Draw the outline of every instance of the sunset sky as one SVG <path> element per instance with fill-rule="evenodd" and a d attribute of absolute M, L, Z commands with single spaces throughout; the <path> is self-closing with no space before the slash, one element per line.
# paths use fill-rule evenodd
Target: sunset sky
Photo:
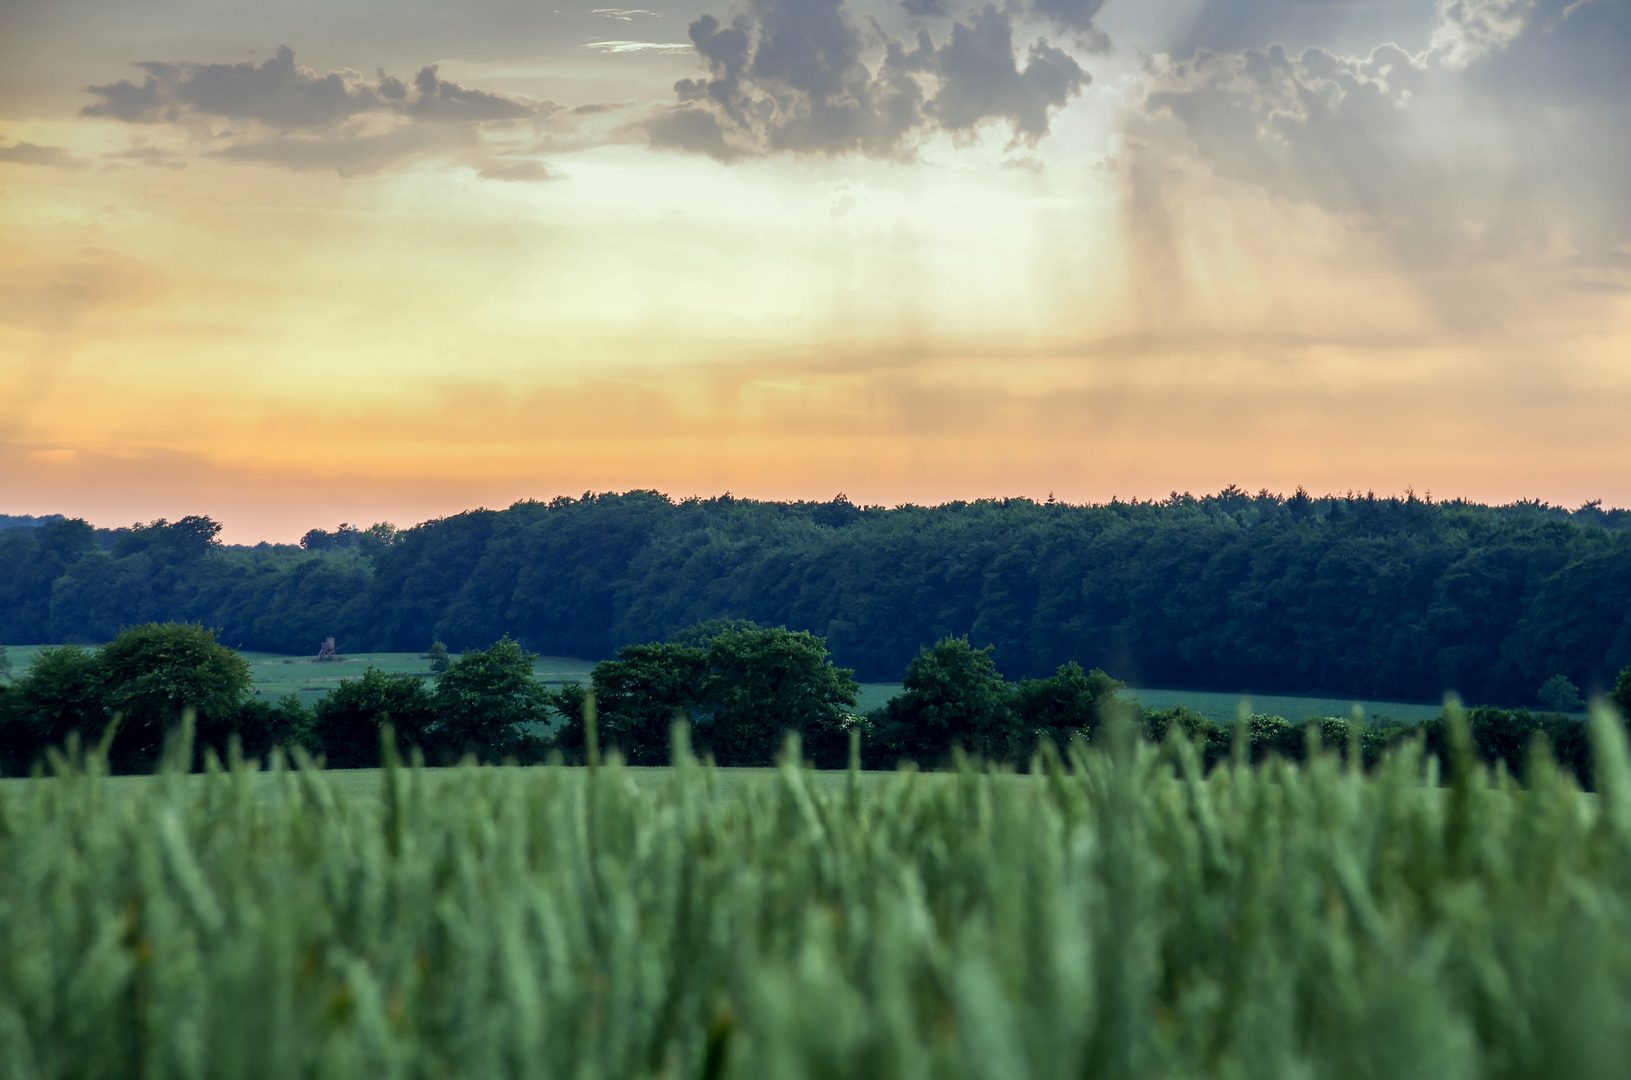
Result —
<path fill-rule="evenodd" d="M 225 522 L 227 541 L 291 540 L 315 525 L 421 520 L 481 505 L 607 489 L 896 503 L 1012 495 L 1087 501 L 1220 489 L 1430 491 L 1437 497 L 1631 505 L 1631 3 L 1626 0 L 1015 0 L 1004 7 L 940 0 L 649 1 L 639 10 L 560 0 L 378 3 L 367 0 L 13 0 L 0 6 L 0 512 L 80 514 L 103 526 L 201 512 Z"/>

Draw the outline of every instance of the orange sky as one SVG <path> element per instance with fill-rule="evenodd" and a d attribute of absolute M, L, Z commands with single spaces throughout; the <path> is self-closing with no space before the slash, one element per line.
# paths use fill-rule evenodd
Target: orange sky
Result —
<path fill-rule="evenodd" d="M 706 6 L 610 16 L 573 8 L 533 41 L 459 39 L 436 26 L 405 30 L 382 57 L 372 37 L 291 5 L 281 25 L 157 19 L 141 42 L 27 5 L 0 28 L 11 73 L 0 85 L 0 513 L 77 513 L 103 525 L 204 512 L 224 522 L 228 541 L 289 540 L 315 525 L 425 517 L 586 489 L 922 502 L 1012 494 L 1088 500 L 1241 487 L 1433 491 L 1434 496 L 1631 504 L 1631 308 L 1622 181 L 1626 128 L 1569 136 L 1625 106 L 1549 83 L 1490 91 L 1506 57 L 1577 47 L 1575 20 L 1542 4 L 1478 34 L 1441 13 L 1399 22 L 1403 41 L 1369 25 L 1277 54 L 1260 47 L 1295 35 L 1266 17 L 1261 40 L 1187 55 L 1174 41 L 1207 25 L 1202 4 L 1123 13 L 1112 4 L 1073 23 L 1045 12 L 912 20 L 879 4 L 879 34 L 908 42 L 920 27 L 945 48 L 916 62 L 924 102 L 915 120 L 849 144 L 817 124 L 821 102 L 756 59 L 733 92 L 776 107 L 767 128 L 733 128 L 667 87 L 708 73 L 686 29 Z M 958 66 L 956 19 L 972 43 L 1012 30 L 1014 76 L 981 84 Z M 884 98 L 883 36 L 856 30 L 845 94 Z M 677 115 L 718 125 L 727 142 L 660 149 L 664 122 Z M 749 40 L 799 46 L 774 0 L 748 7 Z M 323 85 L 349 87 L 345 118 L 305 115 Z M 158 72 L 141 114 L 105 88 Z M 397 98 L 371 64 L 412 83 L 414 64 L 437 64 L 432 81 Z M 1091 77 L 1069 93 L 1024 75 L 1027 64 Z M 852 4 L 806 36 L 870 25 Z M 1548 128 L 1511 107 L 1519 91 L 1546 103 Z M 626 39 L 674 48 L 583 50 L 587 42 Z M 296 47 L 292 68 L 268 59 L 280 39 Z M 264 101 L 220 88 L 240 76 Z"/>

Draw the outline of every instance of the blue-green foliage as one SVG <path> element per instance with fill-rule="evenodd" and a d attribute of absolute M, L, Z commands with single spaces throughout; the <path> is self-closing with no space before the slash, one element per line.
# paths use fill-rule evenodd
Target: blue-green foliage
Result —
<path fill-rule="evenodd" d="M 331 772 L 245 771 L 110 781 L 59 759 L 60 779 L 0 783 L 0 1069 L 15 1077 L 666 1077 L 1065 1080 L 1156 1077 L 1615 1078 L 1631 1054 L 1631 765 L 1618 723 L 1596 718 L 1600 796 L 1586 802 L 1565 774 L 1538 764 L 1525 791 L 1457 756 L 1445 791 L 1413 742 L 1365 775 L 1326 753 L 1299 764 L 1225 765 L 1203 780 L 1196 748 L 1179 739 L 1159 748 L 1104 731 L 1105 749 L 1046 756 L 1035 777 L 978 772 L 870 777 L 784 769 L 730 786 L 683 754 L 673 772 L 636 778 L 620 769 L 389 769 L 373 793 L 349 793 Z"/>

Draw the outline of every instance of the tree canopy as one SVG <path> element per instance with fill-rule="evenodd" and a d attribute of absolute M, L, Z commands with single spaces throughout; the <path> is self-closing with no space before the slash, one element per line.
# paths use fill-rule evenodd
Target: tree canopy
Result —
<path fill-rule="evenodd" d="M 925 643 L 964 635 L 1010 677 L 1044 678 L 1069 661 L 1135 685 L 1431 701 L 1452 689 L 1469 701 L 1540 705 L 1540 689 L 1559 676 L 1586 697 L 1606 691 L 1631 657 L 1631 513 L 1588 505 L 1573 512 L 1532 502 L 1499 507 L 1364 495 L 1284 498 L 1230 488 L 1211 496 L 1080 506 L 1015 499 L 886 508 L 833 502 L 759 502 L 731 498 L 672 500 L 653 492 L 589 495 L 460 514 L 408 529 L 344 527 L 294 546 L 224 549 L 207 518 L 102 531 L 74 519 L 0 530 L 0 642 L 103 642 L 128 625 L 167 620 L 215 625 L 231 646 L 307 654 L 333 634 L 347 651 L 422 651 L 434 639 L 463 650 L 508 636 L 531 652 L 599 659 L 710 620 L 745 620 L 822 637 L 835 662 L 869 681 L 895 680 Z"/>

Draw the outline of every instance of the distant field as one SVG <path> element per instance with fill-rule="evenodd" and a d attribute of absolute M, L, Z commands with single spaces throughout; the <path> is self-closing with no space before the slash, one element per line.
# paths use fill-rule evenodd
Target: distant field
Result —
<path fill-rule="evenodd" d="M 429 662 L 417 653 L 371 653 L 343 654 L 338 661 L 318 663 L 310 657 L 245 651 L 242 655 L 251 662 L 256 694 L 273 700 L 292 692 L 308 706 L 344 679 L 359 677 L 369 665 L 391 673 L 430 675 Z M 1360 706 L 1368 723 L 1386 718 L 1407 723 L 1439 715 L 1440 705 L 1330 697 L 1253 694 L 1246 697 L 1251 712 L 1278 715 L 1294 722 L 1317 716 L 1349 717 L 1355 704 Z M 1122 699 L 1136 699 L 1143 707 L 1160 709 L 1182 704 L 1219 723 L 1235 719 L 1242 695 L 1226 693 L 1140 688 L 1123 691 Z M 541 681 L 554 684 L 569 680 L 587 683 L 594 661 L 545 655 L 534 662 L 534 675 Z M 861 683 L 856 710 L 864 712 L 880 707 L 902 690 L 899 683 Z M 42 645 L 7 645 L 14 677 L 22 675 Z"/>
<path fill-rule="evenodd" d="M 276 699 L 291 692 L 309 705 L 343 680 L 359 678 L 370 665 L 391 674 L 431 675 L 429 661 L 416 653 L 374 653 L 342 654 L 338 660 L 318 662 L 310 657 L 292 657 L 269 653 L 243 652 L 244 656 L 251 661 L 256 695 Z M 538 657 L 534 663 L 534 676 L 546 684 L 571 680 L 587 682 L 593 662 L 561 657 Z"/>
<path fill-rule="evenodd" d="M 1139 688 L 1124 690 L 1121 695 L 1123 700 L 1135 700 L 1145 708 L 1165 709 L 1179 704 L 1200 713 L 1215 722 L 1233 722 L 1243 699 L 1251 713 L 1279 716 L 1295 723 L 1314 717 L 1332 717 L 1349 718 L 1355 705 L 1359 706 L 1367 723 L 1388 719 L 1409 723 L 1439 716 L 1442 705 L 1305 696 L 1247 695 L 1191 691 Z"/>

